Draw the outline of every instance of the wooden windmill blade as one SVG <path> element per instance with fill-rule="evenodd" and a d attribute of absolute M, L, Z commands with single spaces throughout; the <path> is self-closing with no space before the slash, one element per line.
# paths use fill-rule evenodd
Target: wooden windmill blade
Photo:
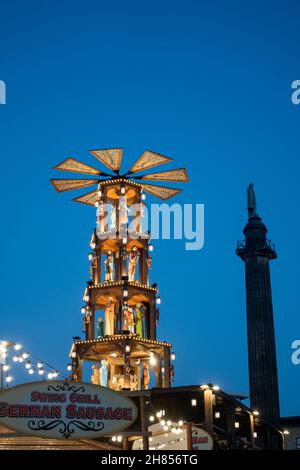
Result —
<path fill-rule="evenodd" d="M 160 154 L 156 153 L 146 150 L 141 156 L 134 164 L 131 168 L 128 173 L 130 174 L 133 173 L 146 170 L 151 168 L 168 162 L 174 160 L 171 158 L 167 157 Z"/>
<path fill-rule="evenodd" d="M 91 150 L 89 152 L 96 158 L 100 161 L 110 169 L 115 172 L 117 172 L 120 170 L 121 164 L 122 159 L 123 149 L 114 148 L 114 149 Z"/>
<path fill-rule="evenodd" d="M 58 192 L 62 192 L 80 188 L 92 185 L 98 184 L 101 180 L 81 179 L 50 179 L 50 181 L 56 190 Z"/>
<path fill-rule="evenodd" d="M 179 168 L 181 169 L 177 169 L 151 174 L 147 174 L 140 177 L 136 177 L 136 178 L 144 180 L 155 180 L 160 181 L 185 182 L 189 182 L 188 178 L 187 173 L 185 168 Z"/>
<path fill-rule="evenodd" d="M 96 175 L 106 175 L 106 173 L 104 173 L 95 168 L 92 167 L 73 158 L 68 158 L 53 168 L 54 170 L 67 171 L 80 173 Z"/>
<path fill-rule="evenodd" d="M 162 186 L 158 186 L 147 184 L 142 184 L 144 190 L 149 193 L 163 200 L 167 200 L 172 197 L 181 192 L 183 191 L 180 189 L 171 188 Z"/>
<path fill-rule="evenodd" d="M 98 200 L 99 199 L 98 194 L 98 190 L 95 190 L 73 199 L 74 203 L 75 202 L 81 203 L 93 206 L 95 206 L 95 204 Z"/>

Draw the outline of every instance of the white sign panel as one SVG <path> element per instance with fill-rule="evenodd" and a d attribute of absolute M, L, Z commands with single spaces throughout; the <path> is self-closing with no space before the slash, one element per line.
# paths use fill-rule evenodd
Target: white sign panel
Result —
<path fill-rule="evenodd" d="M 160 423 L 152 424 L 148 429 L 151 435 L 149 445 L 150 443 L 150 450 L 187 450 L 186 428 L 182 427 L 178 427 L 177 423 L 172 421 L 167 432 Z M 192 444 L 193 450 L 213 450 L 213 440 L 207 432 L 201 428 L 192 425 Z M 142 450 L 143 446 L 142 439 L 138 439 L 134 441 L 133 450 Z"/>
<path fill-rule="evenodd" d="M 108 388 L 82 382 L 58 381 L 45 381 L 43 382 L 32 382 L 1 391 L 0 396 L 0 423 L 18 432 L 34 436 L 62 439 L 89 439 L 120 432 L 130 426 L 136 419 L 138 412 L 134 403 L 120 392 L 116 392 Z"/>

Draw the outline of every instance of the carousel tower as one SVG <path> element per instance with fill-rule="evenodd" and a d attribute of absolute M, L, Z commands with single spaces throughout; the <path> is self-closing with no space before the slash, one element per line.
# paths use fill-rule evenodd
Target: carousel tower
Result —
<path fill-rule="evenodd" d="M 182 190 L 149 184 L 135 180 L 177 181 L 188 182 L 185 168 L 137 176 L 136 173 L 169 162 L 170 158 L 146 150 L 127 173 L 120 175 L 122 149 L 92 150 L 90 153 L 110 169 L 115 174 L 111 175 L 70 157 L 57 166 L 54 170 L 69 171 L 102 177 L 99 179 L 51 179 L 55 189 L 60 192 L 92 185 L 98 185 L 95 190 L 74 199 L 74 201 L 96 207 L 96 226 L 90 242 L 91 251 L 88 256 L 90 263 L 90 277 L 83 295 L 84 305 L 81 310 L 83 317 L 84 340 L 79 339 L 74 341 L 71 351 L 73 380 L 82 380 L 84 360 L 91 363 L 91 382 L 119 390 L 126 389 L 133 390 L 148 389 L 152 373 L 157 387 L 170 387 L 174 373 L 174 369 L 171 363 L 171 344 L 157 339 L 157 330 L 160 300 L 157 284 L 150 285 L 149 272 L 152 263 L 151 254 L 153 249 L 150 232 L 145 228 L 146 192 L 165 201 Z"/>
<path fill-rule="evenodd" d="M 245 241 L 239 242 L 236 253 L 245 262 L 246 284 L 247 319 L 249 375 L 251 407 L 259 411 L 263 418 L 274 424 L 279 425 L 279 401 L 276 352 L 270 273 L 269 261 L 277 258 L 274 246 L 266 237 L 267 229 L 262 220 L 256 213 L 256 201 L 253 186 L 251 183 L 247 189 L 248 201 L 248 222 L 244 229 Z"/>

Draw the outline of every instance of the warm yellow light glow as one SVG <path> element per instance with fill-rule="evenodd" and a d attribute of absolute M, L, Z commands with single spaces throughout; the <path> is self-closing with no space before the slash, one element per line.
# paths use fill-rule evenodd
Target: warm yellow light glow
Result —
<path fill-rule="evenodd" d="M 151 357 L 149 362 L 150 362 L 151 365 L 156 365 L 157 361 L 155 357 Z"/>
<path fill-rule="evenodd" d="M 16 344 L 15 346 L 15 350 L 20 350 L 22 346 L 20 344 Z"/>
<path fill-rule="evenodd" d="M 211 388 L 215 391 L 221 390 L 220 389 L 220 387 L 216 385 L 215 385 Z"/>
<path fill-rule="evenodd" d="M 255 410 L 253 411 L 253 415 L 258 416 L 260 414 L 259 411 Z"/>
<path fill-rule="evenodd" d="M 197 400 L 196 399 L 192 399 L 191 401 L 191 405 L 193 406 L 197 406 Z"/>

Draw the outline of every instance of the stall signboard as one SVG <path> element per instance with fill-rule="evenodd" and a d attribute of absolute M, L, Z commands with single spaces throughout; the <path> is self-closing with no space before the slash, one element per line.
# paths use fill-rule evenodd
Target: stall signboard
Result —
<path fill-rule="evenodd" d="M 33 382 L 0 391 L 0 423 L 20 433 L 34 436 L 61 439 L 90 439 L 118 433 L 132 425 L 136 419 L 138 414 L 137 408 L 133 401 L 124 396 L 121 392 L 117 392 L 105 387 L 98 386 L 83 382 L 67 381 L 45 381 Z"/>

